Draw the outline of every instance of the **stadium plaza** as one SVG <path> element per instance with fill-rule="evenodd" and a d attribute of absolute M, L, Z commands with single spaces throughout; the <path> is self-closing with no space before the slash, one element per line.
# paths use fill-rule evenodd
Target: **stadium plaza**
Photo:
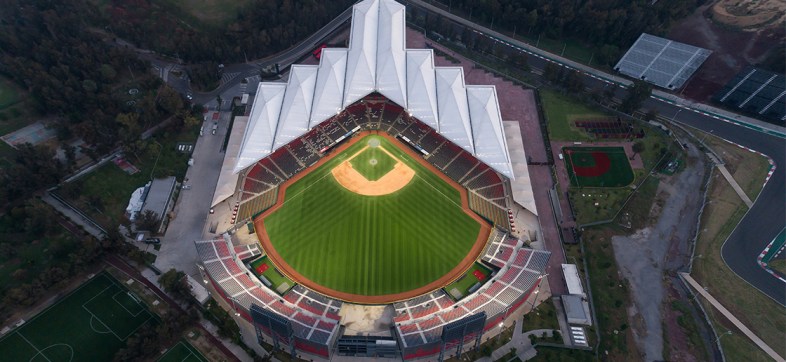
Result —
<path fill-rule="evenodd" d="M 392 0 L 365 0 L 354 5 L 348 49 L 324 48 L 319 65 L 292 65 L 287 82 L 260 82 L 247 115 L 235 119 L 212 204 L 219 211 L 207 221 L 220 237 L 195 242 L 202 274 L 217 298 L 255 328 L 259 341 L 305 359 L 325 359 L 367 356 L 440 360 L 468 350 L 500 332 L 501 323 L 524 313 L 550 294 L 544 273 L 550 254 L 543 245 L 520 132 L 506 132 L 494 86 L 466 85 L 462 67 L 435 67 L 432 49 L 405 49 L 405 7 Z"/>

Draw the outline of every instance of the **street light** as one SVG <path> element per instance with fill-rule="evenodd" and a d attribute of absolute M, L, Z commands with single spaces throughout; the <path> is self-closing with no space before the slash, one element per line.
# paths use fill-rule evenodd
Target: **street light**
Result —
<path fill-rule="evenodd" d="M 236 302 L 237 302 L 235 298 L 230 296 L 229 298 L 232 303 L 233 308 L 234 312 L 235 317 L 240 316 L 240 314 L 237 309 Z"/>
<path fill-rule="evenodd" d="M 502 335 L 502 329 L 504 326 L 504 318 L 502 323 L 501 321 L 499 324 L 499 328 L 500 328 L 497 340 L 498 344 L 500 340 Z"/>
<path fill-rule="evenodd" d="M 726 335 L 730 335 L 733 333 L 729 330 L 724 333 L 718 336 L 715 341 L 716 344 L 719 344 L 720 339 L 724 336 Z"/>

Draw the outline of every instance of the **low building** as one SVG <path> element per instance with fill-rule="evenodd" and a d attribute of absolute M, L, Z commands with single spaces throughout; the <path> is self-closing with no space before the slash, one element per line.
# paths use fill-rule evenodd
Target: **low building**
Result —
<path fill-rule="evenodd" d="M 168 221 L 168 213 L 174 205 L 172 201 L 177 182 L 174 176 L 161 179 L 156 179 L 151 182 L 147 190 L 143 205 L 140 211 L 140 216 L 149 211 L 153 212 L 160 218 L 156 230 L 145 230 L 154 233 L 162 233 Z"/>
<path fill-rule="evenodd" d="M 566 317 L 569 324 L 576 324 L 590 326 L 592 325 L 588 303 L 580 297 L 576 295 L 562 295 L 561 299 Z"/>

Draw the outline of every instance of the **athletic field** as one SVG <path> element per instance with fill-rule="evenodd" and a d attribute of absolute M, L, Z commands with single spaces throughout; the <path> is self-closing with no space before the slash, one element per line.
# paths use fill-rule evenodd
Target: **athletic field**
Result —
<path fill-rule="evenodd" d="M 284 202 L 263 216 L 264 229 L 273 247 L 282 260 L 303 277 L 316 284 L 338 292 L 364 296 L 390 295 L 410 291 L 433 283 L 459 266 L 480 236 L 481 223 L 462 209 L 460 192 L 385 138 L 372 135 L 363 138 L 286 188 Z"/>
<path fill-rule="evenodd" d="M 476 262 L 463 276 L 444 288 L 447 293 L 457 300 L 461 299 L 465 296 L 470 294 L 469 290 L 477 283 L 483 284 L 487 281 L 491 271 L 480 263 Z"/>
<path fill-rule="evenodd" d="M 270 288 L 282 295 L 294 286 L 294 283 L 276 269 L 273 263 L 265 256 L 254 261 L 250 264 L 252 272 L 258 277 L 263 276 L 271 284 Z"/>
<path fill-rule="evenodd" d="M 158 359 L 158 362 L 209 362 L 201 353 L 188 343 L 184 341 L 180 341 L 180 342 L 168 350 L 162 357 Z"/>
<path fill-rule="evenodd" d="M 577 187 L 620 187 L 630 185 L 634 179 L 634 174 L 627 156 L 622 147 L 564 147 L 563 151 L 564 159 L 571 185 Z"/>
<path fill-rule="evenodd" d="M 0 340 L 0 355 L 4 361 L 110 361 L 118 350 L 125 346 L 126 339 L 135 333 L 137 329 L 147 323 L 157 323 L 145 305 L 119 283 L 106 273 L 100 273 L 67 296 Z"/>

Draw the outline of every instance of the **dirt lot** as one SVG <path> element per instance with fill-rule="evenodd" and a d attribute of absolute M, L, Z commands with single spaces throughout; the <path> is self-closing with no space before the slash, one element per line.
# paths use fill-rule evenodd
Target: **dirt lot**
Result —
<path fill-rule="evenodd" d="M 782 26 L 786 18 L 786 1 L 782 0 L 721 0 L 716 3 L 711 8 L 713 19 L 723 24 L 749 31 L 756 31 L 771 26 Z"/>
<path fill-rule="evenodd" d="M 699 190 L 703 181 L 704 169 L 701 155 L 694 146 L 688 150 L 688 164 L 686 169 L 674 176 L 664 177 L 659 185 L 657 200 L 650 213 L 651 225 L 628 236 L 616 236 L 612 238 L 615 257 L 622 273 L 630 283 L 634 305 L 628 312 L 634 327 L 634 335 L 647 361 L 663 360 L 664 341 L 662 337 L 670 335 L 672 331 L 663 331 L 664 311 L 669 309 L 663 307 L 667 292 L 664 280 L 665 274 L 678 270 L 687 262 L 688 242 L 695 231 L 696 222 L 681 222 L 681 220 L 696 220 L 702 200 Z M 684 351 L 684 346 L 670 345 Z M 666 323 L 667 329 L 671 329 L 673 325 Z"/>
<path fill-rule="evenodd" d="M 693 14 L 677 23 L 669 31 L 667 38 L 712 50 L 712 54 L 685 86 L 683 93 L 687 97 L 697 101 L 707 101 L 741 70 L 745 67 L 762 62 L 776 45 L 783 42 L 786 31 L 783 26 L 770 26 L 759 28 L 751 28 L 746 31 L 737 30 L 728 25 L 716 23 L 710 18 L 712 14 L 711 3 L 697 9 Z M 755 1 L 755 3 L 783 3 L 783 0 L 769 0 L 767 1 Z M 752 3 L 752 0 L 732 1 L 723 0 L 719 3 L 733 2 L 738 3 Z"/>

